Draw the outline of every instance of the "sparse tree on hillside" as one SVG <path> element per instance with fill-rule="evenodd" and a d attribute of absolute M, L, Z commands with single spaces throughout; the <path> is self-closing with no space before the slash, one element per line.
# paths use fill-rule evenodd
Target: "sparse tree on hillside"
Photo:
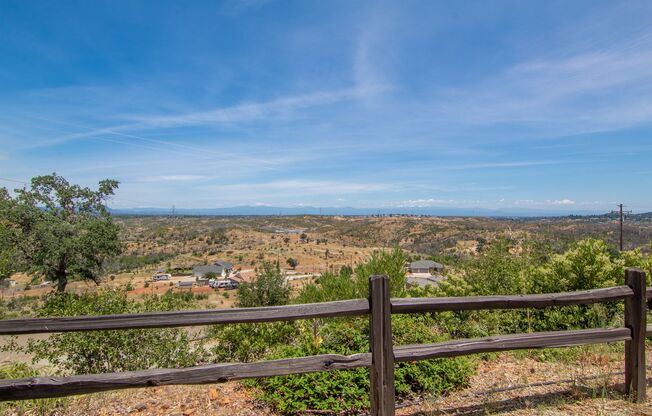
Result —
<path fill-rule="evenodd" d="M 286 261 L 289 266 L 294 270 L 299 263 L 298 260 L 297 260 L 293 258 L 288 258 Z"/>
<path fill-rule="evenodd" d="M 4 231 L 0 231 L 13 249 L 10 260 L 21 270 L 57 283 L 58 292 L 64 292 L 69 280 L 79 280 L 86 279 L 98 282 L 105 261 L 121 252 L 122 246 L 119 240 L 119 228 L 113 221 L 105 204 L 106 200 L 118 186 L 118 182 L 113 180 L 101 180 L 97 191 L 76 185 L 72 185 L 63 177 L 53 174 L 33 178 L 29 188 L 15 189 L 15 196 L 11 196 L 4 187 L 0 191 L 0 225 Z M 2 250 L 4 244 L 0 243 L 0 253 L 7 253 L 6 249 Z"/>
<path fill-rule="evenodd" d="M 257 275 L 253 282 L 241 284 L 238 289 L 239 306 L 244 307 L 273 306 L 287 304 L 290 293 L 290 289 L 281 271 L 270 262 L 264 262 L 262 268 L 257 271 Z"/>

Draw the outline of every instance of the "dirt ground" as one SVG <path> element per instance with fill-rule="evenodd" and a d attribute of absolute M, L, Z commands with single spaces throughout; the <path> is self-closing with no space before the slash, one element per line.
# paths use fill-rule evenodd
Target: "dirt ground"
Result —
<path fill-rule="evenodd" d="M 643 404 L 634 404 L 627 400 L 623 393 L 622 361 L 608 360 L 601 354 L 589 354 L 582 356 L 577 362 L 542 362 L 529 358 L 522 359 L 506 352 L 494 360 L 483 362 L 467 388 L 439 398 L 424 400 L 417 405 L 400 409 L 397 414 L 407 416 L 425 415 L 432 416 L 454 415 L 461 416 L 500 415 L 518 416 L 544 415 L 652 415 L 652 399 L 648 393 L 648 401 Z M 652 382 L 652 371 L 648 370 L 647 377 Z"/>

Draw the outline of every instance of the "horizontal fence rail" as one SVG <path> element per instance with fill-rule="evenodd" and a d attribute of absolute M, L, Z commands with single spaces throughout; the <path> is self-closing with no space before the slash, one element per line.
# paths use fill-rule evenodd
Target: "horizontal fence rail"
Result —
<path fill-rule="evenodd" d="M 136 329 L 193 326 L 220 324 L 267 322 L 330 317 L 368 315 L 370 310 L 367 298 L 309 304 L 289 305 L 269 307 L 218 309 L 91 316 L 0 320 L 0 335 L 13 335 L 58 332 L 70 332 L 121 329 Z M 453 297 L 423 298 L 391 298 L 392 313 L 413 313 L 435 311 L 486 310 L 493 309 L 538 308 L 594 303 L 620 300 L 634 295 L 632 289 L 627 286 L 573 292 L 529 295 L 503 296 Z"/>
<path fill-rule="evenodd" d="M 413 313 L 435 311 L 489 310 L 494 309 L 537 308 L 597 303 L 620 300 L 633 296 L 635 292 L 628 286 L 619 286 L 617 287 L 571 292 L 544 294 L 524 295 L 488 296 L 460 297 L 412 298 L 392 299 L 392 313 Z"/>
<path fill-rule="evenodd" d="M 155 328 L 193 326 L 234 323 L 248 323 L 282 321 L 289 321 L 301 319 L 362 315 L 369 314 L 369 301 L 364 299 L 318 303 L 254 308 L 215 309 L 149 313 L 70 317 L 0 320 L 0 335 L 11 335 L 58 332 L 93 331 L 98 330 Z"/>
<path fill-rule="evenodd" d="M 8 380 L 0 380 L 0 401 L 66 396 L 129 388 L 184 384 L 203 384 L 218 383 L 243 379 L 357 368 L 371 366 L 371 352 L 347 356 L 330 354 L 250 363 L 224 363 L 177 369 L 154 369 L 150 370 L 64 377 L 42 377 Z"/>
<path fill-rule="evenodd" d="M 524 334 L 513 334 L 472 339 L 456 340 L 432 344 L 423 344 L 395 347 L 396 361 L 413 361 L 437 358 L 453 357 L 472 354 L 524 349 L 556 348 L 631 340 L 631 331 L 627 328 L 616 328 L 614 329 L 595 329 L 568 331 L 541 332 Z"/>
<path fill-rule="evenodd" d="M 160 369 L 117 373 L 63 377 L 40 377 L 10 380 L 0 380 L 0 400 L 14 400 L 64 396 L 128 388 L 180 384 L 200 384 L 217 383 L 242 379 L 358 368 L 371 366 L 371 352 L 346 356 L 330 354 L 250 363 L 225 363 L 178 369 Z M 608 329 L 546 332 L 527 334 L 519 334 L 450 341 L 440 343 L 399 346 L 394 347 L 395 361 L 401 362 L 521 349 L 534 349 L 573 346 L 631 340 L 631 331 L 626 328 Z"/>
<path fill-rule="evenodd" d="M 243 379 L 367 367 L 371 369 L 371 415 L 394 415 L 394 390 L 393 363 L 511 350 L 565 347 L 625 341 L 625 389 L 638 403 L 645 400 L 645 369 L 644 336 L 652 336 L 652 326 L 646 326 L 647 299 L 652 299 L 652 289 L 646 289 L 644 272 L 629 268 L 625 274 L 625 286 L 574 292 L 531 295 L 389 299 L 389 279 L 385 276 L 371 276 L 370 281 L 370 297 L 366 299 L 271 307 L 222 309 L 97 316 L 0 320 L 0 335 L 10 335 L 57 332 L 174 327 L 202 325 L 283 321 L 319 318 L 369 315 L 371 352 L 346 356 L 330 354 L 248 363 L 223 363 L 176 369 L 152 369 L 140 371 L 64 377 L 38 377 L 0 381 L 0 401 L 58 397 L 129 388 L 179 384 L 207 384 Z M 615 301 L 625 300 L 625 328 L 593 329 L 502 335 L 471 339 L 454 340 L 431 344 L 392 346 L 390 314 L 401 313 L 552 307 Z"/>

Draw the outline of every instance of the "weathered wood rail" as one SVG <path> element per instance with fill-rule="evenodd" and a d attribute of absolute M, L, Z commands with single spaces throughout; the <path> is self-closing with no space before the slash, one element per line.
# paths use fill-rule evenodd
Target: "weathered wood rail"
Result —
<path fill-rule="evenodd" d="M 171 327 L 239 323 L 285 321 L 316 318 L 370 315 L 370 352 L 346 356 L 331 354 L 249 363 L 224 363 L 176 369 L 152 369 L 140 371 L 64 377 L 40 377 L 6 380 L 0 380 L 0 401 L 66 396 L 129 388 L 179 384 L 202 384 L 223 382 L 232 380 L 366 367 L 370 368 L 371 386 L 371 415 L 393 415 L 395 406 L 394 363 L 509 350 L 566 347 L 591 344 L 625 341 L 625 385 L 627 393 L 637 402 L 645 401 L 645 336 L 652 336 L 652 327 L 646 327 L 647 300 L 652 298 L 652 290 L 646 289 L 645 274 L 640 270 L 628 269 L 625 274 L 625 286 L 576 292 L 531 295 L 435 298 L 412 298 L 390 299 L 388 278 L 384 276 L 371 277 L 369 298 L 343 301 L 261 308 L 243 308 L 120 315 L 0 320 L 0 335 L 32 334 L 37 333 Z M 432 344 L 392 346 L 391 314 L 492 309 L 536 308 L 621 301 L 625 302 L 625 327 L 621 328 L 544 332 L 495 336 L 472 339 L 455 340 Z"/>

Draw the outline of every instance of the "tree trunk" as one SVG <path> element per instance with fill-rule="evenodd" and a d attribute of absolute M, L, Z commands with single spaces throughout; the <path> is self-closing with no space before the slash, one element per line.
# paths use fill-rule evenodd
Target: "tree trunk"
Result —
<path fill-rule="evenodd" d="M 56 273 L 57 285 L 57 291 L 60 293 L 64 293 L 68 282 L 67 277 L 67 272 L 65 266 L 66 265 L 61 264 Z"/>

